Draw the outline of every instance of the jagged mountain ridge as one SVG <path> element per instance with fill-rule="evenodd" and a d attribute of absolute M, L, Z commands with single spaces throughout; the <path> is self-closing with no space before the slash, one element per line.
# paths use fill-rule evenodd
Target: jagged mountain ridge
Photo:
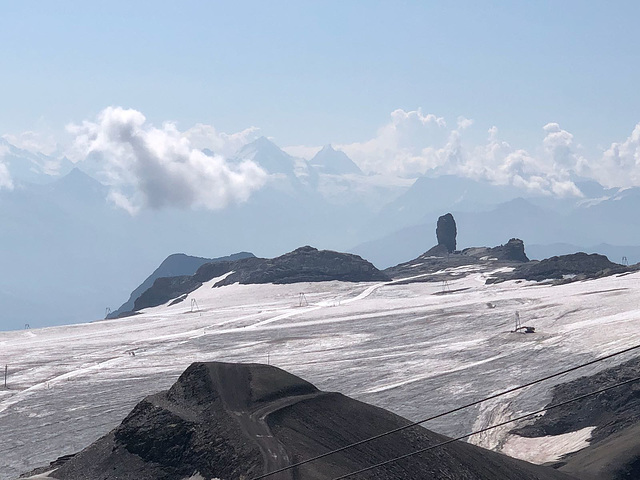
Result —
<path fill-rule="evenodd" d="M 115 311 L 108 315 L 107 318 L 116 318 L 120 315 L 126 312 L 131 312 L 134 308 L 135 301 L 147 290 L 151 287 L 156 279 L 164 277 L 175 277 L 192 275 L 203 265 L 207 263 L 226 261 L 233 261 L 255 256 L 251 253 L 247 252 L 240 252 L 235 254 L 214 259 L 200 257 L 196 257 L 183 254 L 173 254 L 166 258 L 151 275 L 148 276 L 131 294 L 128 300 Z"/>
<path fill-rule="evenodd" d="M 151 287 L 138 297 L 134 304 L 134 311 L 160 305 L 174 299 L 180 300 L 183 296 L 200 287 L 203 283 L 226 274 L 225 278 L 217 282 L 214 287 L 235 284 L 262 284 L 267 283 L 282 284 L 308 282 L 341 281 L 353 282 L 372 281 L 389 281 L 389 277 L 381 272 L 370 263 L 355 255 L 325 250 L 319 250 L 309 246 L 305 246 L 278 257 L 271 259 L 253 257 L 232 261 L 221 261 L 203 264 L 193 276 L 183 276 L 156 279 Z"/>

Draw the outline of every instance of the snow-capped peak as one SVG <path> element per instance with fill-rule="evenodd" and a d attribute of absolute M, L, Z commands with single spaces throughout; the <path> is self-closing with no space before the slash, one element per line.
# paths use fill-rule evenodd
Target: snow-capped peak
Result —
<path fill-rule="evenodd" d="M 321 172 L 327 174 L 339 175 L 350 174 L 362 174 L 362 172 L 358 166 L 343 152 L 335 149 L 329 144 L 323 147 L 310 161 L 311 165 L 316 168 Z"/>

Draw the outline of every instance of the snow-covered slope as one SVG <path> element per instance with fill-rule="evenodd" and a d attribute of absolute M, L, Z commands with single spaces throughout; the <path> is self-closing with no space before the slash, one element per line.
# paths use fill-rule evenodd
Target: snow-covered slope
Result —
<path fill-rule="evenodd" d="M 195 361 L 261 362 L 274 364 L 309 380 L 323 390 L 339 391 L 413 419 L 419 419 L 640 342 L 640 273 L 554 286 L 512 281 L 485 286 L 487 272 L 471 265 L 456 269 L 459 279 L 449 282 L 444 294 L 442 283 L 349 283 L 333 282 L 280 285 L 233 285 L 211 289 L 217 278 L 195 291 L 181 304 L 151 308 L 134 317 L 87 324 L 0 333 L 0 365 L 8 364 L 8 390 L 0 390 L 1 478 L 12 478 L 61 455 L 76 452 L 115 427 L 144 395 L 168 388 L 188 365 Z M 514 395 L 425 424 L 428 428 L 449 435 L 457 435 L 543 406 L 549 401 L 551 383 L 543 383 Z M 509 435 L 507 427 L 470 439 L 474 443 L 542 463 L 588 444 L 588 430 L 560 438 L 523 439 Z M 523 324 L 535 326 L 537 334 L 510 334 L 517 310 Z M 604 361 L 596 367 L 556 381 L 561 382 L 613 365 Z M 543 455 L 527 456 L 539 446 L 544 446 Z"/>

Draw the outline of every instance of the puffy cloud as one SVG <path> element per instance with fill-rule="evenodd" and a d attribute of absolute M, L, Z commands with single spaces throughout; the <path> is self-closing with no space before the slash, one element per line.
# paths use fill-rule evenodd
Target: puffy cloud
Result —
<path fill-rule="evenodd" d="M 615 142 L 604 152 L 602 160 L 593 170 L 593 175 L 606 186 L 628 187 L 635 186 L 640 186 L 640 123 L 638 123 L 633 130 L 630 136 L 624 141 L 620 143 Z"/>
<path fill-rule="evenodd" d="M 588 168 L 588 161 L 575 151 L 572 134 L 565 130 L 561 129 L 557 123 L 549 123 L 542 128 L 547 133 L 543 141 L 543 146 L 548 156 L 553 162 L 555 170 L 567 173 L 574 172 L 581 175 L 587 173 Z"/>
<path fill-rule="evenodd" d="M 447 128 L 447 122 L 441 117 L 431 114 L 423 114 L 420 110 L 407 112 L 403 110 L 392 111 L 390 122 L 378 130 L 375 137 L 367 141 L 338 146 L 346 153 L 367 173 L 379 173 L 388 175 L 415 176 L 432 172 L 438 174 L 454 174 L 501 184 L 509 184 L 534 192 L 559 196 L 580 196 L 580 191 L 570 179 L 573 172 L 580 173 L 587 170 L 586 160 L 576 153 L 572 135 L 553 122 L 542 127 L 545 134 L 540 151 L 534 155 L 522 149 L 513 148 L 510 144 L 499 139 L 497 126 L 489 129 L 489 136 L 485 144 L 469 146 L 464 138 L 465 132 L 473 126 L 473 120 L 463 117 L 458 117 L 455 128 Z"/>
<path fill-rule="evenodd" d="M 198 124 L 184 132 L 184 136 L 188 139 L 193 147 L 203 150 L 209 150 L 226 158 L 228 158 L 237 153 L 240 148 L 262 136 L 260 128 L 254 127 L 250 127 L 237 133 L 229 134 L 222 132 L 218 132 L 213 126 L 204 124 Z"/>
<path fill-rule="evenodd" d="M 58 144 L 54 135 L 45 133 L 30 131 L 26 131 L 17 135 L 11 134 L 2 135 L 3 138 L 16 147 L 31 152 L 38 152 L 47 155 L 54 155 L 58 149 Z"/>
<path fill-rule="evenodd" d="M 253 162 L 247 161 L 232 165 L 219 155 L 209 156 L 193 145 L 190 138 L 205 138 L 207 129 L 199 128 L 200 134 L 180 132 L 173 123 L 165 123 L 160 129 L 150 125 L 142 113 L 136 110 L 110 107 L 102 111 L 95 122 L 85 121 L 80 125 L 71 125 L 66 128 L 76 137 L 70 154 L 76 162 L 88 158 L 99 162 L 101 175 L 111 187 L 110 199 L 117 205 L 133 213 L 144 207 L 154 208 L 173 207 L 185 208 L 193 206 L 211 209 L 221 209 L 233 202 L 241 202 L 247 200 L 252 192 L 262 186 L 266 179 L 266 173 Z"/>
<path fill-rule="evenodd" d="M 391 113 L 391 121 L 379 129 L 375 137 L 364 142 L 337 146 L 357 163 L 364 172 L 371 173 L 375 172 L 405 176 L 415 175 L 436 167 L 442 162 L 447 152 L 433 146 L 440 143 L 448 136 L 445 119 L 432 114 L 424 114 L 419 110 L 409 112 L 399 109 Z"/>
<path fill-rule="evenodd" d="M 565 165 L 570 158 L 578 158 L 571 150 L 572 135 L 557 127 L 552 128 L 548 125 L 542 128 L 548 133 L 543 140 L 543 151 L 538 155 L 533 155 L 523 149 L 515 149 L 508 143 L 499 139 L 497 127 L 493 126 L 488 130 L 489 136 L 486 144 L 474 147 L 471 154 L 466 154 L 464 160 L 458 169 L 458 173 L 473 178 L 487 180 L 497 184 L 510 185 L 540 194 L 550 194 L 561 197 L 583 195 L 570 179 L 570 175 L 573 170 Z M 559 158 L 565 159 L 564 164 L 560 164 Z"/>
<path fill-rule="evenodd" d="M 9 152 L 9 147 L 6 145 L 0 144 L 0 189 L 4 188 L 12 190 L 14 186 L 11 175 L 6 165 L 2 162 L 2 158 Z"/>
<path fill-rule="evenodd" d="M 467 128 L 474 124 L 472 119 L 468 119 L 462 116 L 459 116 L 457 122 L 457 126 L 459 130 L 462 130 Z"/>

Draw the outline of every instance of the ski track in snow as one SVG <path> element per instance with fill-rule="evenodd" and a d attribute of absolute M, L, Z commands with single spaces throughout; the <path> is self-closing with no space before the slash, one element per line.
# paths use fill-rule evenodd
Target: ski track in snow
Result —
<path fill-rule="evenodd" d="M 514 281 L 485 286 L 486 273 L 473 266 L 449 270 L 460 276 L 448 282 L 452 292 L 443 294 L 441 281 L 406 284 L 321 282 L 287 285 L 233 285 L 211 288 L 218 279 L 208 282 L 175 305 L 150 308 L 133 317 L 85 324 L 0 333 L 0 365 L 9 365 L 8 390 L 0 389 L 0 422 L 2 426 L 0 478 L 10 478 L 69 453 L 77 452 L 116 426 L 143 396 L 168 388 L 188 365 L 195 361 L 269 362 L 307 379 L 323 390 L 337 391 L 393 411 L 412 420 L 421 419 L 594 358 L 640 343 L 640 273 L 556 286 Z M 424 426 L 455 437 L 544 406 L 550 399 L 551 381 L 429 423 Z M 557 442 L 557 450 L 546 447 L 552 439 L 525 439 L 509 435 L 507 426 L 469 441 L 533 461 L 546 461 L 546 457 L 528 454 L 535 445 L 543 446 L 550 458 L 588 444 L 587 429 Z M 592 373 L 628 359 L 631 354 L 555 380 L 559 383 Z M 535 326 L 537 334 L 510 334 L 516 310 L 525 324 Z M 309 305 L 299 306 L 300 292 L 304 293 Z M 191 312 L 191 299 L 196 300 L 197 308 Z"/>

